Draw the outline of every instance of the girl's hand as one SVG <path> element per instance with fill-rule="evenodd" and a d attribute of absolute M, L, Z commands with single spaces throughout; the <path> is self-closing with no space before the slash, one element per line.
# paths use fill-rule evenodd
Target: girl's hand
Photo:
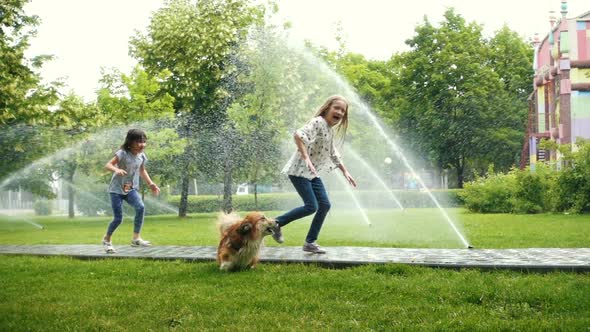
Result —
<path fill-rule="evenodd" d="M 347 170 L 344 174 L 345 177 L 350 184 L 354 187 L 356 187 L 356 183 L 355 181 L 348 171 Z"/>
<path fill-rule="evenodd" d="M 117 174 L 119 176 L 123 176 L 127 175 L 127 172 L 125 170 L 117 168 L 115 172 L 115 174 Z"/>
<path fill-rule="evenodd" d="M 160 189 L 155 183 L 151 183 L 153 184 L 149 185 L 150 189 L 152 192 L 152 194 L 156 196 L 159 195 L 160 191 Z"/>
<path fill-rule="evenodd" d="M 316 170 L 313 164 L 309 158 L 307 158 L 306 160 L 305 158 L 306 164 L 308 168 L 315 177 L 319 176 L 318 175 Z"/>

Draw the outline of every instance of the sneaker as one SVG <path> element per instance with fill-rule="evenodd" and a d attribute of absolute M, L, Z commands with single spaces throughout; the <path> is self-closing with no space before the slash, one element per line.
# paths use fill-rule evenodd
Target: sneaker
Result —
<path fill-rule="evenodd" d="M 150 247 L 151 245 L 151 243 L 152 242 L 141 239 L 136 239 L 131 241 L 131 246 L 134 247 Z"/>
<path fill-rule="evenodd" d="M 327 252 L 322 248 L 315 242 L 311 243 L 308 243 L 306 242 L 303 246 L 303 251 L 318 254 L 324 254 Z"/>
<path fill-rule="evenodd" d="M 281 229 L 281 227 L 277 222 L 277 225 L 271 230 L 273 231 L 272 236 L 275 241 L 280 244 L 284 242 L 284 240 Z"/>
<path fill-rule="evenodd" d="M 112 243 L 113 242 L 107 242 L 107 241 L 103 239 L 102 242 L 104 249 L 107 254 L 116 253 L 116 251 Z"/>

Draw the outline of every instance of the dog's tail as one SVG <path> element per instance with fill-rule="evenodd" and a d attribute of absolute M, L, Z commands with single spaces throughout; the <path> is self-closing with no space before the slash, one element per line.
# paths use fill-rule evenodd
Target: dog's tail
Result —
<path fill-rule="evenodd" d="M 240 221 L 240 216 L 233 212 L 228 214 L 224 213 L 220 213 L 218 216 L 217 221 L 217 228 L 219 232 L 220 235 L 223 235 L 226 230 L 232 225 L 237 222 Z"/>

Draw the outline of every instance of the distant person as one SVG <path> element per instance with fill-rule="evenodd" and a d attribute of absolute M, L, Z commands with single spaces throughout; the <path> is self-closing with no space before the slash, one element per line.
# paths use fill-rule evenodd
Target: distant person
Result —
<path fill-rule="evenodd" d="M 151 246 L 151 243 L 141 238 L 140 234 L 144 219 L 144 204 L 138 191 L 139 187 L 139 177 L 143 178 L 154 195 L 158 195 L 160 191 L 159 187 L 152 181 L 145 167 L 145 162 L 148 160 L 144 152 L 147 141 L 147 136 L 142 130 L 136 129 L 130 129 L 127 134 L 124 143 L 116 152 L 114 156 L 105 166 L 106 169 L 113 172 L 109 188 L 112 209 L 113 211 L 113 220 L 108 226 L 107 231 L 103 238 L 102 243 L 107 253 L 115 253 L 111 238 L 113 234 L 122 221 L 123 217 L 122 202 L 125 201 L 135 209 L 134 228 L 131 246 L 141 247 Z"/>
<path fill-rule="evenodd" d="M 316 242 L 323 223 L 331 205 L 323 183 L 319 176 L 323 171 L 328 172 L 336 168 L 340 169 L 347 180 L 352 186 L 356 187 L 356 183 L 343 164 L 334 143 L 335 126 L 343 143 L 348 123 L 348 103 L 342 96 L 332 96 L 327 99 L 323 105 L 319 108 L 314 117 L 301 128 L 295 131 L 294 136 L 297 150 L 282 170 L 287 175 L 303 201 L 304 205 L 296 208 L 276 218 L 277 226 L 274 230 L 273 237 L 278 243 L 283 243 L 282 228 L 293 221 L 315 213 L 303 247 L 303 251 L 319 254 L 326 253 Z"/>

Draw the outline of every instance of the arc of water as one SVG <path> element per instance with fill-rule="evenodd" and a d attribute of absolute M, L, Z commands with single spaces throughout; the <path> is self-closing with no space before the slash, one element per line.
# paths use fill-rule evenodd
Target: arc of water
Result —
<path fill-rule="evenodd" d="M 393 192 L 370 165 L 359 155 L 353 149 L 349 147 L 347 150 L 354 159 L 360 162 L 363 166 L 378 182 L 390 195 L 399 208 L 403 210 L 404 208 L 403 206 L 397 197 Z"/>
<path fill-rule="evenodd" d="M 440 204 L 436 198 L 425 184 L 420 176 L 419 176 L 405 156 L 401 151 L 397 145 L 391 140 L 378 121 L 372 113 L 368 111 L 367 107 L 362 103 L 363 102 L 358 101 L 356 102 L 360 105 L 364 105 L 362 107 L 366 114 L 378 130 L 381 135 L 386 138 L 388 144 L 396 154 L 402 161 L 404 165 L 411 173 L 417 180 L 420 186 L 427 194 L 439 210 L 443 216 L 445 220 L 456 234 L 464 245 L 467 247 L 471 247 L 467 241 L 452 221 L 452 220 L 448 215 L 445 210 Z"/>
<path fill-rule="evenodd" d="M 83 189 L 69 181 L 64 179 L 61 180 L 67 185 L 75 189 L 77 193 L 78 193 L 85 196 L 90 198 L 108 207 L 112 204 L 111 203 L 104 200 L 88 191 Z M 125 213 L 125 211 L 123 208 L 123 215 L 127 217 L 129 217 L 129 213 Z"/>
<path fill-rule="evenodd" d="M 74 147 L 68 147 L 57 152 L 52 155 L 47 156 L 37 160 L 32 163 L 23 169 L 17 171 L 7 176 L 0 184 L 0 189 L 10 184 L 14 178 L 17 174 L 26 174 L 33 168 L 38 166 L 47 164 L 56 158 L 60 158 L 74 151 Z"/>
<path fill-rule="evenodd" d="M 159 207 L 169 211 L 176 214 L 178 213 L 178 209 L 173 208 L 173 207 L 158 200 L 154 198 L 146 198 L 146 202 L 156 205 Z"/>
<path fill-rule="evenodd" d="M 419 175 L 415 171 L 407 159 L 402 152 L 385 131 L 379 122 L 366 105 L 362 102 L 358 96 L 346 81 L 343 80 L 341 76 L 310 52 L 302 49 L 301 53 L 306 59 L 312 63 L 316 63 L 320 71 L 333 78 L 336 83 L 340 86 L 351 99 L 353 103 L 360 106 L 361 110 L 366 114 L 372 123 L 378 130 L 378 131 L 385 139 L 387 143 L 400 158 L 406 167 L 417 180 L 419 184 L 440 211 L 445 220 L 458 237 L 465 247 L 469 248 L 471 247 L 455 225 L 444 209 L 428 188 L 426 186 Z"/>
<path fill-rule="evenodd" d="M 63 182 L 72 187 L 76 189 L 76 191 L 101 203 L 105 204 L 107 207 L 110 206 L 110 202 L 108 202 L 93 194 L 85 190 L 69 181 L 62 179 Z M 168 205 L 158 201 L 157 199 L 146 198 L 146 202 L 148 202 L 169 211 L 173 213 L 178 213 L 178 210 Z M 124 212 L 123 212 L 126 217 L 130 215 Z"/>
<path fill-rule="evenodd" d="M 367 225 L 371 227 L 373 225 L 372 224 L 369 218 L 365 212 L 362 206 L 352 191 L 351 187 L 350 189 L 350 185 L 342 176 L 338 175 L 335 175 L 338 179 L 338 181 L 344 185 L 346 191 L 350 196 L 354 203 L 358 209 L 363 219 Z"/>
<path fill-rule="evenodd" d="M 1 215 L 7 216 L 11 218 L 15 218 L 16 219 L 21 220 L 31 225 L 40 229 L 44 229 L 44 226 L 40 225 L 41 224 L 36 223 L 28 218 L 22 217 L 17 217 L 5 214 L 3 214 Z"/>

